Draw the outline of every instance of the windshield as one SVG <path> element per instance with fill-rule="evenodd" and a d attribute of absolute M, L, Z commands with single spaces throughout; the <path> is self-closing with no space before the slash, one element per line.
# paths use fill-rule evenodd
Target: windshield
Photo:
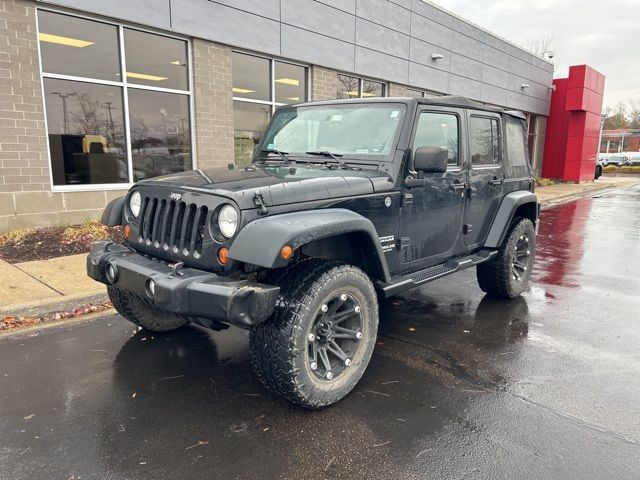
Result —
<path fill-rule="evenodd" d="M 318 160 L 317 152 L 330 153 L 337 156 L 370 160 L 389 160 L 407 108 L 401 104 L 381 103 L 379 104 L 359 104 L 325 105 L 302 107 L 291 107 L 279 109 L 275 114 L 266 133 L 262 149 L 266 151 L 279 151 L 291 156 L 309 157 Z M 316 152 L 315 157 L 306 152 Z"/>

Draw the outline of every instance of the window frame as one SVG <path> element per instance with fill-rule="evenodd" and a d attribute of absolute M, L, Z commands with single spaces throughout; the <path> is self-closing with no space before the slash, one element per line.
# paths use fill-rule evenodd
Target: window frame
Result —
<path fill-rule="evenodd" d="M 502 119 L 500 115 L 488 113 L 476 114 L 470 112 L 468 118 L 468 134 L 467 134 L 469 146 L 469 168 L 472 169 L 477 170 L 494 168 L 502 166 L 503 162 L 503 148 Z M 480 164 L 473 164 L 471 148 L 471 122 L 473 118 L 478 118 L 491 120 L 495 120 L 497 123 L 497 136 L 498 142 L 497 146 L 498 158 L 498 163 Z"/>
<path fill-rule="evenodd" d="M 190 131 L 190 145 L 191 169 L 198 169 L 196 150 L 194 97 L 193 78 L 193 63 L 192 44 L 188 37 L 170 34 L 150 28 L 144 28 L 125 22 L 118 22 L 106 20 L 97 16 L 85 15 L 71 12 L 61 8 L 43 7 L 37 6 L 35 15 L 36 23 L 36 36 L 39 37 L 40 29 L 37 11 L 44 11 L 100 23 L 116 27 L 118 32 L 118 41 L 117 50 L 120 57 L 119 67 L 122 81 L 115 81 L 70 75 L 58 74 L 44 72 L 42 66 L 42 56 L 39 39 L 37 40 L 38 58 L 38 66 L 41 83 L 41 90 L 48 162 L 51 192 L 66 192 L 99 191 L 116 190 L 126 190 L 134 186 L 133 159 L 131 142 L 130 117 L 128 95 L 128 88 L 184 95 L 188 96 Z M 125 131 L 128 178 L 128 183 L 68 185 L 54 185 L 51 153 L 49 141 L 49 129 L 47 121 L 46 106 L 44 83 L 47 78 L 121 87 L 123 99 L 123 127 Z M 184 90 L 138 84 L 127 80 L 126 71 L 126 56 L 124 40 L 124 29 L 128 29 L 161 36 L 186 42 L 187 50 L 187 66 L 188 90 Z"/>
<path fill-rule="evenodd" d="M 427 106 L 427 108 L 419 108 L 416 112 L 413 129 L 409 144 L 411 149 L 411 154 L 409 164 L 409 169 L 410 173 L 415 174 L 417 173 L 414 168 L 415 149 L 414 146 L 415 138 L 417 134 L 420 117 L 423 114 L 444 114 L 453 116 L 456 118 L 457 126 L 458 156 L 457 163 L 447 163 L 447 172 L 454 171 L 452 172 L 462 171 L 464 167 L 463 149 L 462 140 L 462 127 L 463 115 L 461 111 L 456 109 L 450 109 Z"/>

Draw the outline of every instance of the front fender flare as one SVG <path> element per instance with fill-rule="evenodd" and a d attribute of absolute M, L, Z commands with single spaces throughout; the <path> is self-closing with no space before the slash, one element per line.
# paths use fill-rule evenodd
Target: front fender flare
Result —
<path fill-rule="evenodd" d="M 280 268 L 286 266 L 288 262 L 280 257 L 281 247 L 288 245 L 295 249 L 312 241 L 353 232 L 362 232 L 370 242 L 369 247 L 375 249 L 380 266 L 386 281 L 390 278 L 385 256 L 380 244 L 376 229 L 370 220 L 352 211 L 345 209 L 325 209 L 321 210 L 306 211 L 275 215 L 255 220 L 244 227 L 237 236 L 229 250 L 229 258 L 267 268 Z"/>
<path fill-rule="evenodd" d="M 494 218 L 486 239 L 484 246 L 490 248 L 499 248 L 503 241 L 508 228 L 513 218 L 515 212 L 518 207 L 525 204 L 532 203 L 538 205 L 536 195 L 529 191 L 517 191 L 508 193 L 503 199 Z M 536 216 L 539 209 L 536 207 Z"/>
<path fill-rule="evenodd" d="M 106 206 L 101 218 L 101 223 L 107 226 L 118 226 L 123 225 L 124 221 L 124 211 L 125 201 L 126 197 L 122 196 L 113 200 Z"/>

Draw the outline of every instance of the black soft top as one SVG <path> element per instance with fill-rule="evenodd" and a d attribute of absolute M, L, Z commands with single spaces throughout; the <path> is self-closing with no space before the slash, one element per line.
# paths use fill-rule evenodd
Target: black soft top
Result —
<path fill-rule="evenodd" d="M 303 103 L 292 106 L 308 106 L 322 104 L 351 103 L 399 103 L 397 102 L 405 103 L 416 102 L 421 105 L 436 105 L 462 108 L 506 114 L 522 119 L 526 119 L 525 115 L 520 111 L 514 110 L 508 110 L 495 106 L 481 103 L 462 96 L 446 95 L 442 96 L 421 98 L 405 97 L 391 97 L 359 98 L 336 100 L 331 100 Z"/>

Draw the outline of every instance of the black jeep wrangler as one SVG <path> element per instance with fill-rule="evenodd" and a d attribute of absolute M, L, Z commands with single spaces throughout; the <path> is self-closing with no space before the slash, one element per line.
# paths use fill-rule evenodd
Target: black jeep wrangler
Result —
<path fill-rule="evenodd" d="M 358 383 L 372 355 L 378 326 L 378 300 L 475 265 L 480 289 L 497 297 L 514 298 L 525 290 L 533 266 L 539 208 L 527 159 L 525 116 L 521 113 L 486 106 L 456 96 L 427 99 L 388 98 L 316 102 L 282 107 L 276 111 L 250 165 L 195 170 L 138 182 L 125 197 L 110 202 L 102 217 L 103 224 L 123 226 L 126 243 L 94 242 L 87 263 L 89 277 L 106 284 L 115 309 L 130 322 L 153 331 L 169 331 L 190 322 L 217 330 L 233 325 L 250 330 L 250 362 L 264 386 L 301 406 L 320 409 L 341 399 Z"/>

